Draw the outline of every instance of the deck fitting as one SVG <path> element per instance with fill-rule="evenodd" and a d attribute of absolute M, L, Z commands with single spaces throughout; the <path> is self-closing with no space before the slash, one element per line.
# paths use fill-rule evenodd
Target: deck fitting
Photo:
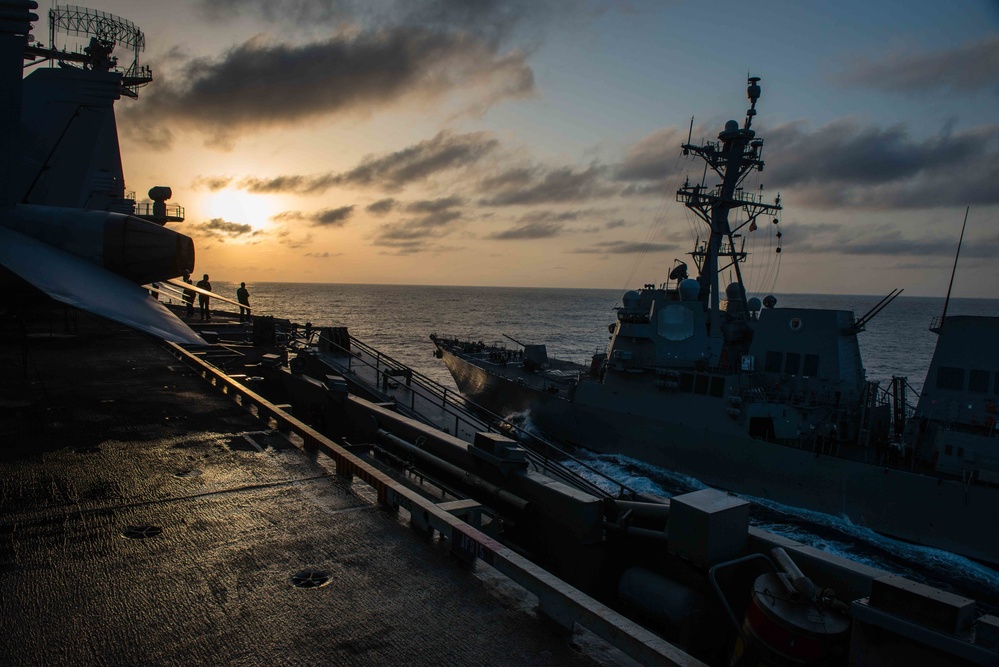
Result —
<path fill-rule="evenodd" d="M 157 536 L 161 534 L 163 530 L 161 527 L 149 525 L 135 525 L 128 526 L 121 532 L 121 537 L 128 539 L 144 539 Z"/>
<path fill-rule="evenodd" d="M 292 584 L 297 588 L 318 588 L 324 586 L 330 582 L 332 576 L 328 572 L 316 570 L 304 570 L 295 574 L 291 578 Z"/>

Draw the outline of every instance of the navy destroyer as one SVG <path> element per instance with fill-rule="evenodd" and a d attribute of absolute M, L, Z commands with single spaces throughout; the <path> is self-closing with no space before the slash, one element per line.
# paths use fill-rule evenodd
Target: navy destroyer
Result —
<path fill-rule="evenodd" d="M 774 296 L 748 298 L 740 264 L 747 258 L 743 233 L 766 221 L 777 223 L 781 197 L 770 201 L 741 187 L 749 173 L 763 170 L 763 141 L 751 128 L 761 90 L 756 76 L 748 84 L 750 107 L 742 124 L 730 119 L 715 141 L 682 144 L 683 153 L 700 159 L 721 180 L 717 186 L 686 182 L 676 196 L 709 230 L 690 254 L 697 269 L 695 278 L 678 261 L 665 283 L 624 293 L 608 347 L 585 366 L 549 359 L 544 344 L 511 349 L 432 335 L 437 350 L 464 396 L 502 415 L 525 411 L 547 436 L 597 452 L 620 454 L 687 474 L 717 488 L 842 517 L 892 537 L 953 552 L 994 565 L 999 564 L 999 462 L 995 454 L 994 404 L 999 385 L 999 358 L 982 358 L 982 320 L 995 333 L 996 318 L 953 319 L 942 332 L 955 335 L 963 358 L 952 363 L 934 360 L 914 427 L 905 435 L 905 380 L 897 377 L 887 390 L 866 378 L 857 338 L 867 322 L 901 292 L 897 289 L 860 318 L 846 310 L 777 307 Z M 735 277 L 724 289 L 720 284 L 722 272 Z M 938 354 L 955 347 L 941 339 Z M 737 223 L 729 220 L 732 211 L 744 212 Z"/>

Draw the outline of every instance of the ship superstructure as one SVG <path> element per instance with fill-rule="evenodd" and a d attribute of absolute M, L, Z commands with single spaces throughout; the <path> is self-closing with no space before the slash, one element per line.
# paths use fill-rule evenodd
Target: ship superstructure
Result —
<path fill-rule="evenodd" d="M 953 551 L 994 564 L 999 563 L 999 519 L 994 513 L 999 490 L 990 482 L 999 465 L 986 455 L 977 457 L 977 472 L 945 466 L 946 460 L 900 439 L 905 410 L 902 377 L 886 389 L 866 379 L 857 338 L 868 321 L 902 292 L 895 290 L 861 318 L 847 310 L 777 307 L 774 296 L 748 298 L 740 264 L 746 259 L 742 233 L 765 219 L 776 225 L 781 207 L 779 196 L 768 204 L 760 192 L 747 193 L 742 186 L 749 173 L 763 169 L 763 142 L 751 127 L 760 93 L 759 78 L 749 78 L 748 95 L 751 104 L 743 124 L 729 120 L 714 142 L 681 145 L 684 154 L 697 156 L 721 182 L 714 187 L 688 181 L 677 191 L 677 199 L 709 227 L 691 253 L 697 275 L 689 277 L 686 264 L 677 262 L 665 283 L 625 292 L 606 352 L 597 354 L 589 367 L 563 367 L 556 373 L 547 372 L 544 355 L 502 352 L 435 336 L 438 350 L 463 393 L 499 413 L 529 410 L 533 422 L 551 437 L 599 452 L 622 454 L 689 475 L 718 488 L 847 518 L 888 535 Z M 743 212 L 736 224 L 730 222 L 731 211 Z M 722 274 L 734 278 L 722 289 Z"/>

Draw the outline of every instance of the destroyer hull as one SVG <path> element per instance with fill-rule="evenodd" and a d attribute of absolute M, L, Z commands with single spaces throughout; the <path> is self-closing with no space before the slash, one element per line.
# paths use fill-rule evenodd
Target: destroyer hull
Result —
<path fill-rule="evenodd" d="M 622 455 L 694 477 L 709 486 L 842 518 L 892 537 L 953 552 L 994 565 L 999 565 L 999 489 L 845 459 L 760 440 L 735 432 L 734 424 L 724 418 L 691 425 L 672 416 L 689 414 L 667 394 L 657 395 L 658 408 L 654 410 L 598 383 L 581 382 L 572 400 L 555 397 L 493 374 L 442 348 L 443 359 L 464 396 L 501 416 L 529 410 L 531 419 L 546 435 L 596 452 Z"/>

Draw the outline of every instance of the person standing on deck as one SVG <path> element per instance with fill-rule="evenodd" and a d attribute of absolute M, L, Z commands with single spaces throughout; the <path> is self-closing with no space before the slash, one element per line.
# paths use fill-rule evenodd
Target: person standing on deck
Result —
<path fill-rule="evenodd" d="M 242 282 L 239 289 L 236 290 L 237 299 L 240 305 L 240 323 L 248 320 L 250 316 L 249 301 L 249 293 L 244 282 Z"/>
<path fill-rule="evenodd" d="M 210 306 L 210 298 L 208 295 L 199 293 L 199 304 L 201 319 L 202 321 L 211 320 Z M 212 288 L 210 283 L 208 274 L 204 274 L 203 279 L 197 283 L 197 287 L 209 292 L 211 292 Z"/>

